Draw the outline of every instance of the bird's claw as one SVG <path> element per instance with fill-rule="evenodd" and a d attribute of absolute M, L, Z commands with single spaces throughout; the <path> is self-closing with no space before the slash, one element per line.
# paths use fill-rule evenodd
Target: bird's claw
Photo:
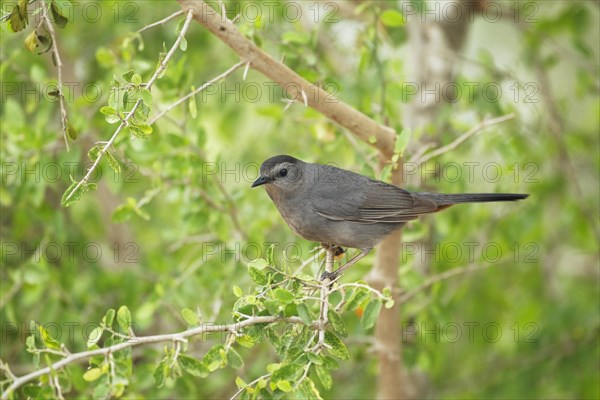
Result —
<path fill-rule="evenodd" d="M 324 271 L 321 276 L 321 280 L 323 281 L 327 279 L 331 282 L 337 279 L 339 275 L 338 272 L 339 271 L 332 272 Z"/>

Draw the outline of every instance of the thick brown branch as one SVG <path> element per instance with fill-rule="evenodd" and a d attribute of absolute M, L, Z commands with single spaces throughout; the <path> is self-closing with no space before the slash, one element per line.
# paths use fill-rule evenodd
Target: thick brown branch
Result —
<path fill-rule="evenodd" d="M 364 114 L 343 102 L 322 88 L 309 82 L 282 63 L 276 60 L 256 46 L 253 42 L 246 38 L 225 15 L 220 15 L 203 1 L 185 0 L 178 0 L 184 10 L 192 10 L 197 21 L 234 51 L 254 69 L 271 79 L 279 85 L 295 100 L 308 105 L 352 132 L 362 140 L 374 146 L 384 154 L 389 160 L 393 152 L 396 134 L 392 128 L 381 125 Z"/>

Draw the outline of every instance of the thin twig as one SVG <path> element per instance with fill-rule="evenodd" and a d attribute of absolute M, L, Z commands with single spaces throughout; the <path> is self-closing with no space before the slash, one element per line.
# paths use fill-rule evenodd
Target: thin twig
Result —
<path fill-rule="evenodd" d="M 81 179 L 69 194 L 66 199 L 68 201 L 79 188 L 90 179 L 90 177 L 104 155 L 112 145 L 119 133 L 127 126 L 129 121 L 135 113 L 142 101 L 141 97 L 136 102 L 129 113 L 125 117 L 119 125 L 109 140 L 104 146 L 82 180 Z M 188 11 L 184 24 L 179 35 L 170 50 L 160 64 L 151 78 L 146 85 L 146 89 L 150 90 L 153 85 L 163 71 L 165 70 L 168 63 L 173 56 L 180 43 L 188 29 L 193 15 L 192 11 Z"/>
<path fill-rule="evenodd" d="M 159 25 L 162 25 L 171 20 L 183 14 L 184 13 L 183 9 L 178 11 L 160 20 L 145 26 L 142 28 L 136 31 L 136 33 L 141 33 L 145 31 L 146 30 L 150 29 Z"/>
<path fill-rule="evenodd" d="M 488 268 L 496 264 L 490 263 L 482 265 L 474 265 L 451 269 L 442 273 L 434 275 L 430 277 L 424 282 L 420 285 L 406 292 L 399 297 L 398 303 L 401 304 L 407 301 L 414 296 L 419 292 L 431 286 L 436 283 L 461 274 L 473 272 L 483 270 Z"/>
<path fill-rule="evenodd" d="M 516 116 L 512 113 L 504 116 L 490 119 L 485 119 L 469 130 L 461 135 L 452 142 L 447 145 L 443 146 L 425 154 L 417 159 L 410 161 L 418 164 L 422 164 L 431 159 L 454 149 L 463 142 L 470 138 L 470 137 L 488 127 L 499 124 L 512 119 Z"/>
<path fill-rule="evenodd" d="M 59 377 L 55 375 L 49 374 L 49 382 L 52 387 L 54 387 L 56 394 L 57 399 L 62 400 L 64 400 L 64 397 L 62 393 L 62 389 L 59 382 L 58 378 Z"/>
<path fill-rule="evenodd" d="M 226 71 L 214 78 L 208 81 L 201 86 L 191 92 L 185 96 L 181 98 L 162 111 L 149 122 L 149 126 L 153 124 L 171 110 L 176 107 L 183 103 L 190 98 L 201 92 L 211 85 L 226 77 L 242 66 L 243 66 L 247 63 L 242 61 L 236 64 Z"/>
<path fill-rule="evenodd" d="M 310 361 L 305 365 L 303 374 L 302 375 L 298 381 L 295 384 L 293 388 L 295 389 L 296 391 L 306 378 L 309 372 L 310 368 L 311 364 L 312 366 L 312 361 Z"/>
<path fill-rule="evenodd" d="M 329 302 L 329 296 L 331 292 L 330 287 L 332 283 L 329 277 L 325 277 L 321 283 L 320 310 L 319 318 L 317 322 L 318 330 L 318 341 L 313 350 L 319 350 L 329 346 L 325 342 L 325 331 L 328 320 Z M 325 275 L 333 273 L 334 257 L 334 249 L 329 246 L 326 250 Z"/>
<path fill-rule="evenodd" d="M 69 151 L 68 134 L 68 120 L 64 98 L 63 89 L 62 67 L 62 63 L 58 49 L 56 34 L 54 27 L 48 15 L 48 9 L 49 5 L 42 4 L 42 18 L 52 41 L 52 52 L 57 69 L 57 76 L 58 94 L 61 116 L 61 120 L 63 131 L 63 135 L 67 151 Z"/>
<path fill-rule="evenodd" d="M 346 283 L 340 285 L 336 287 L 334 291 L 342 290 L 343 288 L 348 287 L 353 287 L 362 288 L 367 290 L 373 293 L 381 299 L 386 299 L 388 298 L 384 295 L 378 290 L 369 286 L 364 284 L 354 283 Z"/>
<path fill-rule="evenodd" d="M 297 317 L 257 316 L 243 321 L 231 324 L 221 325 L 214 325 L 206 324 L 177 333 L 135 337 L 133 339 L 104 348 L 74 353 L 60 360 L 45 368 L 40 369 L 16 378 L 7 388 L 2 394 L 0 398 L 4 400 L 9 398 L 10 394 L 23 385 L 41 376 L 48 374 L 52 371 L 57 371 L 72 363 L 83 361 L 97 355 L 107 355 L 124 349 L 146 344 L 177 341 L 182 341 L 186 338 L 208 333 L 237 331 L 248 326 L 259 324 L 282 322 L 300 324 L 304 323 L 301 318 Z"/>

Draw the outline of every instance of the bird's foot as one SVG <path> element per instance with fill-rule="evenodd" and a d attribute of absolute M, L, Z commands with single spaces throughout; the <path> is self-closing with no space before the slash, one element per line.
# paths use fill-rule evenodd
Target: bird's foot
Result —
<path fill-rule="evenodd" d="M 326 271 L 322 273 L 321 278 L 322 281 L 329 279 L 330 282 L 332 282 L 338 278 L 340 274 L 338 273 L 339 269 L 337 270 L 332 272 L 328 272 Z"/>

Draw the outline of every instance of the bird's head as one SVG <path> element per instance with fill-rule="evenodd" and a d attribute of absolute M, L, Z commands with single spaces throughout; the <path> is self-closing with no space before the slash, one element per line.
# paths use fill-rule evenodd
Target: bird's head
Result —
<path fill-rule="evenodd" d="M 288 155 L 277 155 L 263 162 L 260 168 L 260 177 L 253 182 L 252 187 L 265 185 L 268 192 L 290 193 L 295 190 L 298 186 L 302 177 L 302 173 L 304 162 Z"/>

